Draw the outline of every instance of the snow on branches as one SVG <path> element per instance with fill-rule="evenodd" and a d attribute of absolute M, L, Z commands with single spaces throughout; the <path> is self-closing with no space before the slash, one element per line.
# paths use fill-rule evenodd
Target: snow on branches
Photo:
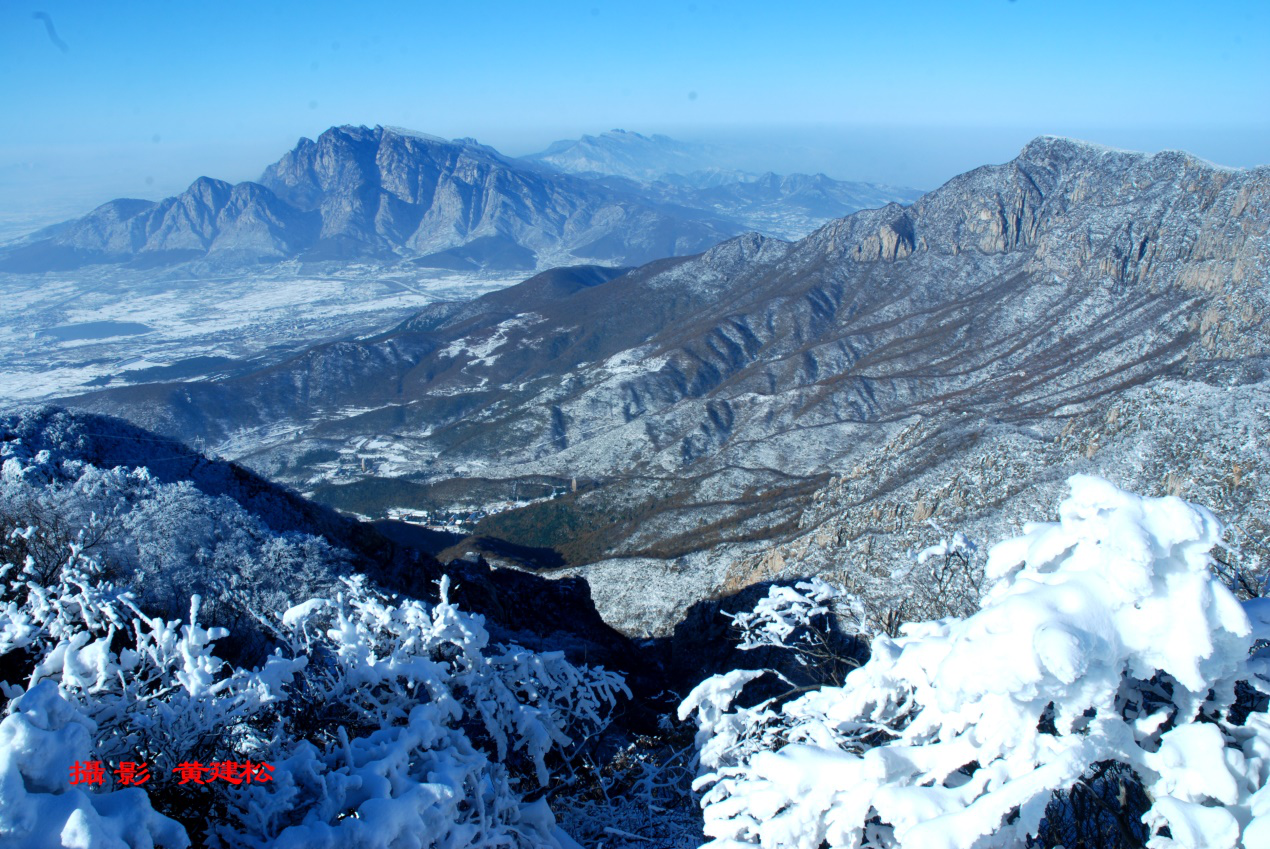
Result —
<path fill-rule="evenodd" d="M 191 837 L 208 845 L 486 847 L 568 845 L 545 802 L 526 799 L 549 782 L 549 765 L 604 725 L 623 683 L 615 673 L 572 666 L 562 655 L 491 644 L 482 617 L 463 613 L 448 601 L 445 581 L 438 604 L 384 598 L 359 578 L 345 580 L 339 593 L 292 607 L 272 622 L 278 647 L 257 669 L 238 668 L 216 656 L 213 643 L 228 632 L 199 625 L 199 597 L 192 598 L 188 623 L 146 615 L 132 595 L 103 580 L 97 564 L 74 548 L 52 582 L 32 574 L 31 562 L 0 567 L 0 661 L 26 660 L 21 684 L 5 684 L 9 710 L 0 724 L 0 843 L 43 847 L 54 834 L 77 845 L 186 847 Z M 159 779 L 146 787 L 88 794 L 67 784 L 66 769 L 78 761 L 143 761 L 162 777 L 182 763 L 231 759 L 273 764 L 269 784 L 207 784 L 194 793 Z"/>
<path fill-rule="evenodd" d="M 737 648 L 746 651 L 769 648 L 791 650 L 797 663 L 814 674 L 817 680 L 840 683 L 847 670 L 859 664 L 851 652 L 850 637 L 867 635 L 869 628 L 864 608 L 855 597 L 817 577 L 789 585 L 776 585 L 750 610 L 730 615 L 739 637 Z"/>
<path fill-rule="evenodd" d="M 825 687 L 790 701 L 734 709 L 731 704 L 750 673 L 706 680 L 680 708 L 702 722 L 706 831 L 716 849 L 822 847 L 903 847 L 907 849 L 983 849 L 1024 845 L 1049 828 L 1077 787 L 1096 795 L 1095 780 L 1127 782 L 1140 790 L 1110 795 L 1116 826 L 1153 849 L 1184 847 L 1234 848 L 1270 845 L 1270 720 L 1254 690 L 1266 691 L 1267 661 L 1251 650 L 1255 635 L 1248 614 L 1211 572 L 1209 550 L 1221 539 L 1220 525 L 1208 511 L 1173 498 L 1139 498 L 1097 478 L 1074 476 L 1058 523 L 1033 525 L 990 551 L 986 571 L 991 585 L 977 613 L 906 625 L 898 638 L 876 637 L 869 662 L 849 675 L 842 687 Z M 1145 799 L 1141 810 L 1132 810 L 1131 799 Z"/>

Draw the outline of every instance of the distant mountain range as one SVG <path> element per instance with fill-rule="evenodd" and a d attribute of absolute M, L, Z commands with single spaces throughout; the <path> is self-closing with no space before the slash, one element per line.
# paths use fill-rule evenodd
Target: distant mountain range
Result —
<path fill-rule="evenodd" d="M 557 497 L 482 519 L 470 544 L 519 553 L 523 562 L 588 575 L 603 613 L 630 632 L 665 630 L 690 603 L 787 572 L 901 568 L 910 551 L 955 528 L 983 540 L 1004 537 L 1006 517 L 1048 516 L 1068 473 L 1092 470 L 1149 494 L 1177 493 L 1213 506 L 1247 539 L 1270 540 L 1270 490 L 1258 482 L 1270 459 L 1263 433 L 1270 397 L 1270 169 L 1225 171 L 1175 151 L 1147 156 L 1045 137 L 1028 144 L 1015 161 L 963 174 L 908 208 L 895 204 L 841 218 L 794 244 L 750 234 L 691 257 L 663 259 L 628 272 L 594 267 L 555 270 L 473 301 L 435 304 L 382 336 L 318 347 L 280 365 L 220 381 L 110 389 L 71 400 L 76 406 L 119 414 L 167 435 L 204 438 L 262 471 L 356 512 L 515 498 L 519 487 L 555 485 Z"/>
<path fill-rule="evenodd" d="M 553 143 L 544 151 L 524 157 L 528 161 L 543 163 L 563 172 L 591 177 L 616 176 L 639 182 L 654 182 L 669 174 L 686 174 L 720 167 L 721 151 L 711 145 L 679 141 L 657 133 L 650 136 L 615 128 L 597 136 L 585 135 L 575 140 L 560 140 Z"/>
<path fill-rule="evenodd" d="M 698 253 L 724 239 L 753 228 L 775 235 L 803 235 L 826 220 L 869 205 L 916 199 L 916 192 L 812 178 L 740 175 L 680 178 L 677 182 L 651 185 L 611 178 L 710 161 L 696 147 L 658 136 L 623 135 L 633 146 L 624 159 L 610 132 L 589 146 L 612 154 L 591 164 L 614 169 L 598 181 L 564 173 L 586 164 L 580 152 L 513 159 L 469 138 L 450 141 L 408 130 L 343 126 L 330 129 L 313 141 L 304 138 L 256 181 L 233 184 L 201 176 L 182 194 L 157 202 L 129 199 L 109 201 L 84 217 L 50 227 L 0 250 L 0 271 L 35 273 L 103 265 L 124 266 L 139 271 L 183 264 L 192 276 L 289 260 L 316 263 L 374 262 L 463 271 L 535 270 L 585 262 L 626 267 L 664 257 Z"/>
<path fill-rule="evenodd" d="M 623 130 L 612 130 L 604 134 L 554 142 L 546 151 L 523 158 L 569 173 L 590 178 L 614 190 L 640 194 L 657 202 L 701 210 L 737 224 L 746 230 L 786 239 L 799 239 L 828 221 L 864 209 L 880 207 L 890 203 L 910 204 L 924 193 L 914 189 L 832 179 L 823 174 L 755 174 L 726 167 L 728 153 L 716 146 L 678 141 L 663 135 L 648 136 Z"/>
<path fill-rule="evenodd" d="M 760 175 L 713 170 L 692 172 L 684 175 L 668 174 L 651 183 L 635 184 L 622 177 L 595 178 L 598 182 L 615 190 L 636 191 L 661 203 L 699 209 L 738 223 L 746 230 L 788 240 L 801 238 L 829 221 L 860 210 L 882 207 L 891 203 L 910 204 L 922 196 L 920 191 L 868 183 L 838 181 L 821 174 L 814 175 L 796 174 L 783 176 L 771 172 Z"/>
<path fill-rule="evenodd" d="M 41 231 L 0 253 L 0 271 L 43 271 L 121 262 L 140 268 L 193 261 L 220 268 L 283 260 L 409 262 L 437 268 L 535 269 L 584 260 L 613 264 L 633 264 L 665 256 L 696 253 L 737 232 L 736 225 L 690 210 L 671 209 L 582 180 L 505 157 L 471 140 L 449 141 L 393 128 L 335 127 L 313 140 L 304 139 L 256 181 L 235 185 L 204 177 L 179 196 L 156 202 L 120 199 L 103 205 L 85 217 Z"/>

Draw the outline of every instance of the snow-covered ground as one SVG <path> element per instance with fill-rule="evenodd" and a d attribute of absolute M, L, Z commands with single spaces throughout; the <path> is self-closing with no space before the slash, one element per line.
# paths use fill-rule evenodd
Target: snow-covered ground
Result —
<path fill-rule="evenodd" d="M 337 273 L 315 273 L 294 263 L 285 263 L 257 272 L 194 280 L 123 269 L 100 269 L 32 275 L 0 274 L 0 395 L 0 402 L 26 402 L 90 391 L 103 385 L 166 379 L 198 379 L 232 370 L 240 360 L 278 358 L 324 340 L 356 336 L 387 329 L 432 301 L 466 299 L 519 282 L 523 276 L 465 274 L 433 269 L 408 270 L 364 265 L 346 265 Z M 175 366 L 163 373 L 144 370 Z"/>

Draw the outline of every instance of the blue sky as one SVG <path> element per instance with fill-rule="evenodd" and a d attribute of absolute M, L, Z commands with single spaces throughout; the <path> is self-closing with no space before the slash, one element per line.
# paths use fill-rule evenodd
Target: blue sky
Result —
<path fill-rule="evenodd" d="M 297 140 L 339 123 L 402 125 L 449 137 L 472 136 L 512 154 L 532 152 L 553 140 L 616 127 L 685 137 L 754 141 L 775 171 L 820 170 L 835 176 L 931 187 L 967 167 L 1007 159 L 1034 134 L 1059 133 L 1137 149 L 1183 148 L 1227 165 L 1270 163 L 1270 2 L 1084 2 L 984 0 L 897 3 L 857 2 L 470 2 L 109 2 L 0 0 L 0 215 L 50 215 L 121 195 L 156 197 L 176 191 L 203 173 L 232 180 L 250 179 Z"/>

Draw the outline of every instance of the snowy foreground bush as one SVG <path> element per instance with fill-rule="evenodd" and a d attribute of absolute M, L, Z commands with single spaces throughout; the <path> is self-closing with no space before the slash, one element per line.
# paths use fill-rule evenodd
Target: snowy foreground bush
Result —
<path fill-rule="evenodd" d="M 1222 535 L 1212 514 L 1174 498 L 1139 498 L 1096 478 L 1075 477 L 1057 523 L 1028 526 L 1024 535 L 993 547 L 986 566 L 991 586 L 975 614 L 906 626 L 899 638 L 876 637 L 869 662 L 849 674 L 842 686 L 789 694 L 748 708 L 734 707 L 741 689 L 763 672 L 738 671 L 706 680 L 683 702 L 680 715 L 697 717 L 704 775 L 699 779 L 710 847 L 967 849 L 1060 844 L 1064 831 L 1089 825 L 1073 821 L 1073 811 L 1092 811 L 1105 821 L 1107 845 L 1228 848 L 1270 846 L 1270 717 L 1265 712 L 1266 664 L 1254 641 L 1269 637 L 1260 600 L 1242 604 L 1210 573 L 1210 551 Z"/>
<path fill-rule="evenodd" d="M 445 580 L 438 604 L 385 599 L 357 579 L 346 580 L 340 593 L 291 608 L 274 623 L 279 647 L 258 669 L 234 668 L 215 656 L 213 643 L 227 632 L 200 626 L 197 595 L 186 623 L 145 615 L 132 596 L 103 581 L 95 562 L 75 552 L 49 585 L 33 579 L 30 568 L 8 564 L 1 573 L 0 662 L 27 671 L 23 684 L 6 686 L 8 708 L 0 726 L 0 846 L 132 847 L 206 845 L 300 847 L 568 847 L 545 802 L 525 799 L 547 785 L 550 762 L 602 724 L 623 683 L 615 674 L 573 667 L 560 655 L 489 644 L 481 617 L 464 614 L 447 601 Z M 274 769 L 269 783 L 176 784 L 180 763 L 267 762 Z M 113 789 L 69 785 L 72 764 L 146 762 L 152 777 L 144 786 Z"/>
<path fill-rule="evenodd" d="M 325 538 L 310 533 L 273 531 L 259 514 L 250 512 L 228 497 L 207 495 L 188 481 L 162 482 L 143 466 L 100 467 L 77 456 L 86 437 L 75 435 L 80 422 L 55 414 L 39 436 L 56 448 L 36 451 L 22 438 L 0 441 L 0 563 L 29 564 L 32 579 L 50 581 L 60 572 L 72 543 L 101 564 L 108 577 L 130 588 L 146 611 L 174 618 L 187 613 L 191 594 L 200 594 L 205 619 L 231 629 L 241 647 L 249 651 L 260 638 L 255 612 L 283 609 L 310 597 L 328 594 L 337 586 L 338 576 L 352 571 L 350 553 L 333 547 Z M 35 530 L 15 536 L 7 532 L 29 527 Z M 50 435 L 60 424 L 69 434 Z M 4 430 L 0 419 L 0 438 L 14 435 Z M 33 413 L 36 424 L 45 421 Z"/>

